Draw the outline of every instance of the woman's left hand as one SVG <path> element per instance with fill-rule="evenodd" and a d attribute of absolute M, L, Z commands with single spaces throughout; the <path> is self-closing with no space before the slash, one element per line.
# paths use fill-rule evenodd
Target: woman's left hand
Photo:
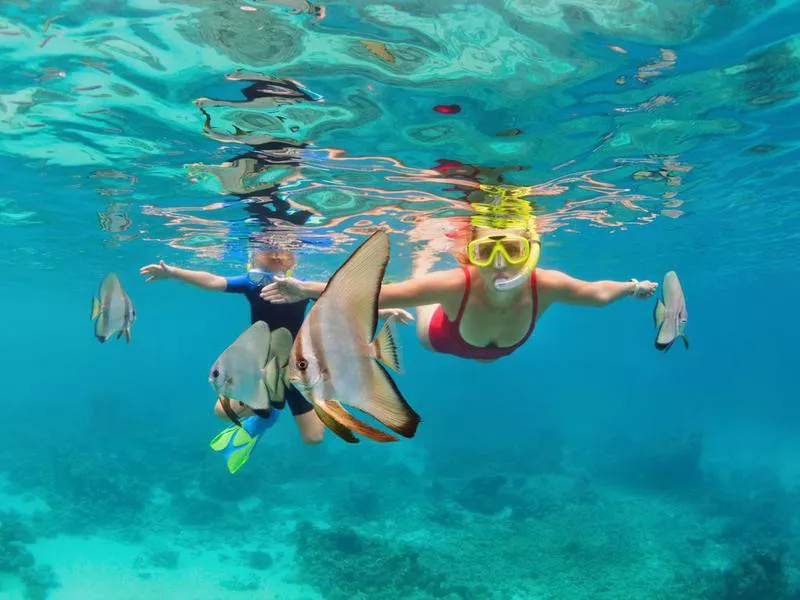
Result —
<path fill-rule="evenodd" d="M 408 312 L 402 309 L 393 308 L 391 309 L 380 309 L 378 312 L 379 319 L 385 319 L 394 318 L 394 320 L 400 324 L 405 324 L 414 320 L 413 316 Z"/>

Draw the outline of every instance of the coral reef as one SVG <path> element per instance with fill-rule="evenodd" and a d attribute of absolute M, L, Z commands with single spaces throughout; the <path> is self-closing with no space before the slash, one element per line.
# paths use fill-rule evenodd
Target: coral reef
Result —
<path fill-rule="evenodd" d="M 452 600 L 477 600 L 487 598 L 489 593 L 482 585 L 469 586 L 456 583 L 448 579 L 447 573 L 433 570 L 421 551 L 407 544 L 393 543 L 365 536 L 350 528 L 337 527 L 330 529 L 322 529 L 304 520 L 298 524 L 296 531 L 297 556 L 303 576 L 310 583 L 328 600 L 351 600 L 355 598 L 381 598 L 385 600 L 405 599 L 412 597 L 452 598 Z"/>
<path fill-rule="evenodd" d="M 268 569 L 272 567 L 274 562 L 272 557 L 268 552 L 262 551 L 241 551 L 240 556 L 250 568 L 259 571 Z"/>
<path fill-rule="evenodd" d="M 247 579 L 240 576 L 234 576 L 220 581 L 219 586 L 227 591 L 236 592 L 251 592 L 259 589 L 259 584 L 255 579 L 251 578 Z"/>
<path fill-rule="evenodd" d="M 26 600 L 45 600 L 50 590 L 58 587 L 58 581 L 51 567 L 43 565 L 37 565 L 34 557 L 25 545 L 35 542 L 35 536 L 21 521 L 18 516 L 10 512 L 2 512 L 0 516 L 0 571 L 17 575 L 24 584 L 26 592 Z"/>
<path fill-rule="evenodd" d="M 523 437 L 509 436 L 509 438 L 494 441 L 492 451 L 488 452 L 485 448 L 471 444 L 462 445 L 449 440 L 446 448 L 439 449 L 437 442 L 431 442 L 428 459 L 426 463 L 427 474 L 431 477 L 438 477 L 464 474 L 465 464 L 469 464 L 471 473 L 487 475 L 497 473 L 525 475 L 558 474 L 564 472 L 564 440 L 558 431 L 550 429 L 529 432 Z"/>
<path fill-rule="evenodd" d="M 701 492 L 708 482 L 701 463 L 703 447 L 703 436 L 698 432 L 652 435 L 638 439 L 627 435 L 620 435 L 609 442 L 606 446 L 605 451 L 595 458 L 593 469 L 597 475 L 617 484 L 663 493 L 677 493 L 684 494 Z"/>
<path fill-rule="evenodd" d="M 714 596 L 722 600 L 789 600 L 788 581 L 783 562 L 786 549 L 779 547 L 748 549 L 730 569 L 726 571 L 723 577 L 720 593 Z"/>

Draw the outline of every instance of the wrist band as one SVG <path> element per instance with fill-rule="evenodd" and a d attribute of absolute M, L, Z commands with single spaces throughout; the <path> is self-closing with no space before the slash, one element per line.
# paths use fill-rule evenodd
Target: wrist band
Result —
<path fill-rule="evenodd" d="M 634 285 L 633 296 L 638 297 L 640 288 L 640 282 L 637 280 L 633 278 L 632 277 L 630 281 L 634 283 Z"/>

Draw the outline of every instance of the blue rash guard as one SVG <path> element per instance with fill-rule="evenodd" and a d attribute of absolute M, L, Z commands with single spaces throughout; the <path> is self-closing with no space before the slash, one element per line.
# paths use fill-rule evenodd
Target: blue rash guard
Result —
<path fill-rule="evenodd" d="M 260 293 L 263 286 L 255 284 L 245 275 L 226 278 L 226 285 L 225 292 L 232 293 L 244 294 L 250 304 L 251 310 L 251 322 L 264 321 L 272 330 L 284 327 L 291 333 L 292 337 L 296 337 L 303 322 L 310 300 L 281 304 L 274 303 L 261 299 Z M 285 400 L 288 404 L 293 415 L 297 416 L 312 410 L 312 405 L 292 386 L 286 388 Z"/>

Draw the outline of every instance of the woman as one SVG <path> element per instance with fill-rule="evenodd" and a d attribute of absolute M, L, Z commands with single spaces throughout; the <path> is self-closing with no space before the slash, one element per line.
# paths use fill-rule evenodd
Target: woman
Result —
<path fill-rule="evenodd" d="M 532 219 L 513 219 L 513 226 L 497 227 L 498 219 L 473 219 L 467 231 L 468 243 L 459 268 L 420 275 L 406 281 L 382 286 L 379 301 L 380 308 L 418 307 L 417 325 L 418 337 L 425 347 L 433 351 L 481 361 L 492 361 L 511 354 L 529 338 L 542 315 L 555 303 L 601 307 L 628 296 L 642 299 L 652 296 L 657 287 L 656 283 L 632 279 L 628 282 L 606 281 L 583 281 L 558 271 L 537 268 L 541 244 Z M 295 302 L 318 298 L 326 284 L 318 282 L 303 282 L 291 277 L 279 278 L 261 290 L 261 298 L 274 303 Z"/>

